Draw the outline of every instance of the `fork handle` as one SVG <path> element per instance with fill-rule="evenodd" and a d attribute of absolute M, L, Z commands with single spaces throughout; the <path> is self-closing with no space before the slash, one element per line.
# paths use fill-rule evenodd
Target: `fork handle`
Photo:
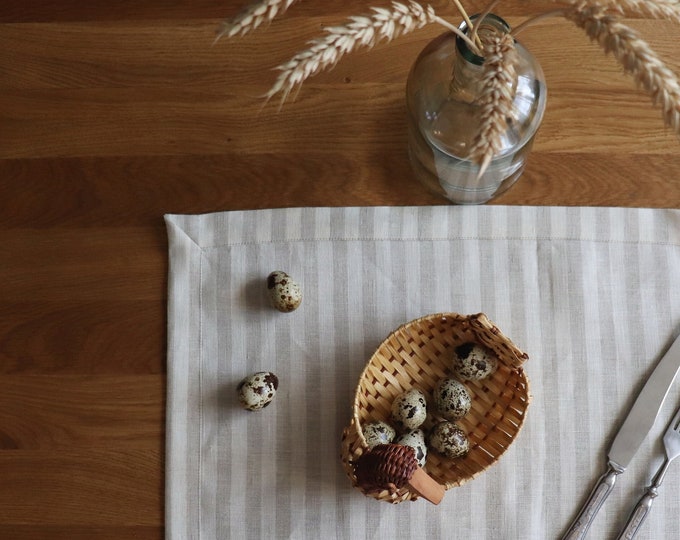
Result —
<path fill-rule="evenodd" d="M 617 476 L 625 470 L 610 462 L 607 471 L 601 476 L 586 502 L 562 539 L 563 540 L 581 540 L 585 537 L 590 526 L 595 516 L 610 493 L 615 485 Z"/>
<path fill-rule="evenodd" d="M 631 514 L 625 526 L 617 538 L 617 540 L 631 540 L 635 537 L 651 508 L 652 504 L 658 493 L 656 487 L 651 486 L 640 499 Z"/>
<path fill-rule="evenodd" d="M 661 484 L 671 461 L 667 457 L 664 462 L 653 479 L 651 484 L 647 489 L 645 493 L 640 499 L 630 515 L 626 524 L 617 538 L 617 540 L 632 540 L 636 535 L 651 509 L 654 500 L 658 494 L 658 488 Z"/>

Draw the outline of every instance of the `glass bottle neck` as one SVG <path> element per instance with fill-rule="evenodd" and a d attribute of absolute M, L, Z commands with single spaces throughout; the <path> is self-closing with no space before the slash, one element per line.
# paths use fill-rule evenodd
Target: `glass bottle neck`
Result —
<path fill-rule="evenodd" d="M 482 74 L 484 57 L 479 55 L 461 38 L 457 36 L 456 41 L 457 54 L 452 69 L 452 78 L 450 88 L 450 94 L 460 100 L 470 103 L 476 99 L 483 87 Z M 493 14 L 488 14 L 481 23 L 477 32 L 478 39 L 483 42 L 485 38 L 495 35 L 508 33 L 511 27 L 501 18 Z M 464 21 L 458 28 L 469 36 L 470 30 Z M 470 19 L 474 26 L 479 16 L 474 14 Z"/>

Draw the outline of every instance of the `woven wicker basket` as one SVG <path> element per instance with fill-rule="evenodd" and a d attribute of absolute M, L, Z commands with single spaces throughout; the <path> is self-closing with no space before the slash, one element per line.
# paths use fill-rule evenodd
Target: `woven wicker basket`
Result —
<path fill-rule="evenodd" d="M 342 433 L 342 463 L 352 483 L 366 495 L 382 501 L 397 503 L 418 498 L 418 494 L 409 490 L 408 485 L 394 493 L 387 491 L 367 493 L 357 485 L 353 464 L 368 448 L 361 427 L 365 423 L 378 420 L 389 421 L 391 405 L 395 397 L 414 386 L 424 392 L 428 400 L 438 380 L 453 374 L 451 369 L 454 348 L 466 342 L 476 342 L 494 351 L 499 359 L 499 365 L 494 374 L 484 380 L 464 382 L 473 398 L 471 411 L 457 423 L 468 435 L 471 449 L 464 458 L 448 459 L 430 450 L 424 470 L 447 489 L 464 484 L 497 462 L 521 430 L 530 399 L 529 385 L 521 365 L 529 358 L 521 351 L 490 322 L 484 314 L 464 316 L 453 313 L 443 313 L 423 317 L 405 324 L 393 332 L 378 348 L 362 372 L 356 391 L 351 422 Z M 429 413 L 423 429 L 427 430 L 433 423 Z"/>

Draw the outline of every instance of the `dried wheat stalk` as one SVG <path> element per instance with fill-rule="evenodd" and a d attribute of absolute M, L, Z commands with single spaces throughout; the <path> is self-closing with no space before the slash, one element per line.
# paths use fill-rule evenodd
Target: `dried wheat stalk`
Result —
<path fill-rule="evenodd" d="M 516 79 L 516 67 L 519 61 L 513 37 L 509 33 L 485 38 L 484 49 L 485 59 L 482 72 L 482 85 L 483 89 L 476 101 L 480 108 L 480 126 L 471 146 L 468 157 L 480 165 L 478 176 L 483 174 L 494 156 L 500 149 L 502 136 L 508 128 L 508 121 L 514 119 L 516 115 L 513 104 Z"/>
<path fill-rule="evenodd" d="M 671 127 L 676 133 L 680 134 L 680 84 L 676 76 L 638 35 L 635 31 L 621 22 L 617 16 L 607 12 L 606 8 L 591 0 L 565 10 L 564 16 L 583 29 L 591 39 L 598 42 L 606 52 L 611 52 L 627 73 L 631 73 L 635 81 L 649 93 L 655 105 L 660 105 L 666 125 Z"/>
<path fill-rule="evenodd" d="M 279 15 L 284 13 L 296 0 L 263 0 L 254 3 L 247 7 L 234 18 L 223 22 L 220 27 L 217 34 L 216 41 L 224 36 L 231 37 L 238 35 L 244 35 L 260 26 L 264 22 L 269 22 Z"/>
<path fill-rule="evenodd" d="M 272 87 L 265 95 L 267 100 L 281 92 L 283 102 L 294 88 L 313 75 L 334 66 L 342 56 L 360 47 L 371 48 L 380 41 L 390 41 L 400 36 L 411 32 L 431 23 L 439 23 L 456 32 L 460 31 L 437 16 L 431 6 L 424 6 L 412 0 L 407 4 L 394 1 L 390 9 L 386 8 L 373 7 L 370 15 L 351 17 L 349 23 L 341 26 L 327 27 L 325 35 L 310 42 L 308 48 L 300 52 L 287 62 L 275 68 L 281 72 Z"/>
<path fill-rule="evenodd" d="M 680 22 L 680 2 L 677 0 L 599 0 L 593 1 L 584 2 L 592 7 L 599 6 L 615 12 L 621 15 L 636 14 L 655 19 L 669 20 L 675 22 Z M 571 0 L 571 3 L 578 6 L 583 0 Z"/>

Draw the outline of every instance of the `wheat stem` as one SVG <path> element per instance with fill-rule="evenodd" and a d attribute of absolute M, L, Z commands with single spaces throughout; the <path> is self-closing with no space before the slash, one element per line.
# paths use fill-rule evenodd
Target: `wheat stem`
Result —
<path fill-rule="evenodd" d="M 459 0 L 453 0 L 453 2 L 466 23 L 468 29 L 473 28 L 473 24 L 468 14 L 463 6 Z M 477 38 L 473 40 L 477 46 L 477 50 L 481 50 L 482 44 L 481 39 L 477 36 L 474 37 Z"/>
<path fill-rule="evenodd" d="M 654 104 L 662 108 L 664 123 L 680 135 L 680 84 L 676 76 L 638 35 L 635 31 L 622 23 L 617 16 L 607 13 L 606 8 L 596 5 L 589 6 L 584 3 L 566 11 L 565 16 L 585 31 L 591 39 L 599 43 L 606 52 L 611 52 L 627 73 L 631 73 L 637 84 L 645 89 L 650 95 Z"/>
<path fill-rule="evenodd" d="M 511 35 L 516 36 L 521 32 L 527 28 L 536 24 L 548 18 L 555 17 L 564 17 L 566 13 L 566 9 L 556 9 L 539 14 L 531 17 L 525 20 L 520 24 L 510 31 Z"/>
<path fill-rule="evenodd" d="M 223 22 L 218 30 L 215 42 L 225 36 L 229 38 L 238 35 L 244 35 L 260 26 L 264 22 L 269 22 L 279 15 L 283 14 L 296 0 L 260 0 L 248 6 L 232 19 Z"/>
<path fill-rule="evenodd" d="M 492 0 L 486 7 L 483 11 L 477 18 L 475 25 L 471 28 L 471 39 L 476 42 L 479 39 L 478 34 L 479 29 L 484 20 L 498 2 L 500 0 Z"/>
<path fill-rule="evenodd" d="M 448 29 L 462 39 L 471 49 L 475 54 L 481 55 L 481 50 L 473 40 L 465 33 L 459 29 L 459 28 L 440 17 L 435 15 L 433 22 L 435 22 Z"/>

